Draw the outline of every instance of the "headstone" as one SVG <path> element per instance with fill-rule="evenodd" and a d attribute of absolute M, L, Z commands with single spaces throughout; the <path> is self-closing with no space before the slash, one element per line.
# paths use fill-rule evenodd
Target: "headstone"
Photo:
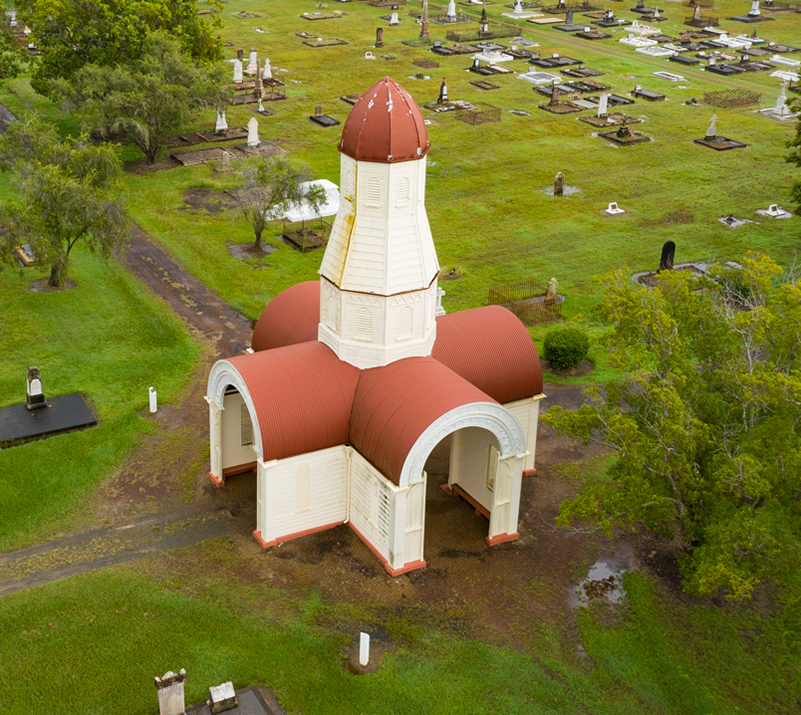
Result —
<path fill-rule="evenodd" d="M 272 78 L 271 64 L 268 58 L 265 58 L 264 67 L 262 75 L 263 80 L 271 80 Z"/>
<path fill-rule="evenodd" d="M 515 0 L 514 11 L 513 9 L 514 14 L 522 14 L 523 11 L 522 4 L 521 0 Z"/>
<path fill-rule="evenodd" d="M 435 311 L 435 316 L 439 317 L 446 314 L 446 312 L 442 305 L 442 298 L 447 294 L 442 288 L 438 287 L 437 290 L 436 306 Z"/>
<path fill-rule="evenodd" d="M 705 135 L 707 139 L 714 139 L 716 136 L 716 127 L 717 115 L 713 114 L 710 125 Z"/>
<path fill-rule="evenodd" d="M 216 114 L 217 116 L 215 126 L 214 133 L 219 135 L 227 131 L 228 127 L 225 112 L 218 109 Z"/>
<path fill-rule="evenodd" d="M 251 117 L 247 124 L 248 131 L 247 146 L 252 147 L 257 147 L 260 145 L 259 132 L 259 124 L 255 117 Z"/>
<path fill-rule="evenodd" d="M 232 682 L 229 681 L 220 685 L 211 687 L 209 689 L 210 696 L 206 704 L 212 714 L 215 714 L 230 710 L 238 706 L 238 702 Z"/>
<path fill-rule="evenodd" d="M 608 113 L 608 108 L 607 110 L 608 102 L 608 93 L 601 93 L 599 100 L 599 104 L 597 112 L 597 116 L 600 118 L 606 118 Z"/>
<path fill-rule="evenodd" d="M 655 8 L 653 14 L 653 19 L 658 19 L 660 18 L 660 14 L 658 8 Z"/>
<path fill-rule="evenodd" d="M 567 15 L 566 13 L 565 25 L 572 25 L 573 23 L 573 10 L 568 10 Z"/>
<path fill-rule="evenodd" d="M 756 17 L 760 16 L 759 0 L 753 0 L 751 8 L 748 14 L 748 17 Z"/>
<path fill-rule="evenodd" d="M 787 89 L 787 81 L 783 81 L 781 87 L 780 95 L 777 99 L 773 112 L 775 116 L 782 117 L 786 116 L 792 112 L 787 105 L 786 87 Z"/>
<path fill-rule="evenodd" d="M 552 106 L 559 103 L 559 97 L 558 86 L 555 82 L 552 89 L 551 99 L 549 104 Z"/>
<path fill-rule="evenodd" d="M 159 709 L 159 715 L 185 715 L 185 709 L 184 686 L 186 679 L 186 671 L 182 668 L 177 674 L 169 671 L 161 678 L 155 677 L 155 683 L 157 690 Z"/>
<path fill-rule="evenodd" d="M 455 0 L 449 0 L 448 8 L 447 9 L 446 16 L 449 21 L 455 21 L 456 17 Z"/>
<path fill-rule="evenodd" d="M 546 290 L 545 299 L 546 302 L 555 302 L 558 294 L 558 282 L 556 278 L 551 278 L 548 282 L 546 286 Z"/>
<path fill-rule="evenodd" d="M 448 102 L 448 94 L 446 80 L 447 79 L 443 78 L 441 85 L 439 94 L 437 102 L 438 104 L 442 104 Z M 478 60 L 475 61 L 478 62 Z"/>
<path fill-rule="evenodd" d="M 700 5 L 696 5 L 695 8 L 693 15 L 693 21 L 700 21 Z"/>
<path fill-rule="evenodd" d="M 668 240 L 663 245 L 659 268 L 657 272 L 660 272 L 664 270 L 672 270 L 673 266 L 675 250 L 675 244 L 672 240 Z"/>
<path fill-rule="evenodd" d="M 636 9 L 643 9 L 644 7 L 644 0 L 638 0 L 637 4 Z"/>
<path fill-rule="evenodd" d="M 370 60 L 375 60 L 376 58 L 371 51 L 366 51 L 365 54 L 364 58 Z"/>
<path fill-rule="evenodd" d="M 361 631 L 360 637 L 359 664 L 363 667 L 367 666 L 369 662 L 370 646 L 370 637 L 368 633 L 362 632 Z"/>
<path fill-rule="evenodd" d="M 233 76 L 233 83 L 243 83 L 243 66 L 241 61 L 237 59 L 234 61 Z"/>
<path fill-rule="evenodd" d="M 220 163 L 219 167 L 220 171 L 226 171 L 230 170 L 230 161 L 231 155 L 228 151 L 224 150 L 220 156 Z"/>
<path fill-rule="evenodd" d="M 30 412 L 48 406 L 43 392 L 41 378 L 39 368 L 34 366 L 29 368 L 27 378 L 26 407 Z"/>
<path fill-rule="evenodd" d="M 249 56 L 249 61 L 246 70 L 247 73 L 257 72 L 258 68 L 257 61 L 257 52 L 255 49 L 251 49 Z"/>
<path fill-rule="evenodd" d="M 383 28 L 380 27 L 376 29 L 376 33 L 375 48 L 381 48 L 384 46 L 383 39 Z"/>
<path fill-rule="evenodd" d="M 263 99 L 259 97 L 257 111 L 261 113 L 265 113 L 265 109 L 263 106 Z"/>
<path fill-rule="evenodd" d="M 422 11 L 421 30 L 419 36 L 420 39 L 430 39 L 429 28 L 428 0 L 422 0 Z"/>
<path fill-rule="evenodd" d="M 564 175 L 560 170 L 556 175 L 554 185 L 554 196 L 562 196 L 564 191 Z"/>
<path fill-rule="evenodd" d="M 240 62 L 243 61 L 244 56 L 244 52 L 243 48 L 239 48 L 237 52 L 237 58 Z"/>
<path fill-rule="evenodd" d="M 616 215 L 626 212 L 618 206 L 617 202 L 610 202 L 604 212 L 610 215 Z"/>
<path fill-rule="evenodd" d="M 399 24 L 400 20 L 399 19 L 399 15 L 397 12 L 393 12 L 391 15 L 389 23 L 391 26 Z"/>
<path fill-rule="evenodd" d="M 262 98 L 264 93 L 263 86 L 263 81 L 261 75 L 257 70 L 256 78 L 254 84 L 254 98 L 258 99 Z"/>
<path fill-rule="evenodd" d="M 315 116 L 322 116 L 322 114 L 323 114 L 321 105 L 316 105 L 315 110 Z"/>

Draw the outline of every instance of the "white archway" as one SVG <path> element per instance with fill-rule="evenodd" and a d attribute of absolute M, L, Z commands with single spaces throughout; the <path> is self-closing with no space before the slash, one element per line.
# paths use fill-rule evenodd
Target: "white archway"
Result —
<path fill-rule="evenodd" d="M 465 427 L 478 427 L 490 432 L 498 439 L 500 459 L 507 459 L 526 452 L 526 438 L 524 430 L 515 416 L 506 408 L 496 403 L 478 402 L 460 406 L 446 413 L 430 425 L 418 438 L 406 458 L 400 475 L 399 486 L 404 487 L 421 481 L 425 463 L 432 450 L 444 438 L 456 431 Z"/>
<path fill-rule="evenodd" d="M 253 449 L 256 462 L 261 461 L 263 453 L 261 432 L 255 405 L 245 382 L 241 375 L 231 363 L 226 360 L 219 360 L 212 366 L 207 385 L 207 394 L 205 398 L 210 407 L 210 477 L 215 484 L 221 485 L 223 480 L 222 451 L 222 421 L 221 414 L 225 406 L 225 394 L 227 389 L 230 385 L 238 392 L 247 408 L 253 429 Z"/>

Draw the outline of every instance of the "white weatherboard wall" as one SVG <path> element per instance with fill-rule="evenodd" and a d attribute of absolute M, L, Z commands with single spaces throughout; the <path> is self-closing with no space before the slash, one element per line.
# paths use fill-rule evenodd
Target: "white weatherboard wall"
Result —
<path fill-rule="evenodd" d="M 223 408 L 220 412 L 221 430 L 220 434 L 221 454 L 221 468 L 225 469 L 251 463 L 256 461 L 256 455 L 253 448 L 253 444 L 242 445 L 242 407 L 245 403 L 239 392 L 225 393 Z"/>
<path fill-rule="evenodd" d="M 494 436 L 487 430 L 475 427 L 467 427 L 454 432 L 451 437 L 450 467 L 448 485 L 457 484 L 488 511 L 492 509 L 493 493 L 487 486 L 490 463 L 490 445 L 497 450 L 498 443 Z M 497 459 L 491 467 L 497 467 Z M 495 477 L 494 473 L 490 476 Z"/>
<path fill-rule="evenodd" d="M 526 459 L 524 469 L 529 470 L 534 468 L 535 463 L 536 443 L 538 423 L 539 406 L 540 402 L 545 396 L 544 393 L 533 397 L 515 401 L 503 404 L 518 420 L 523 428 L 526 436 L 527 448 L 529 453 Z"/>
<path fill-rule="evenodd" d="M 319 273 L 321 277 L 319 340 L 330 347 L 341 359 L 363 369 L 384 365 L 408 357 L 429 355 L 435 339 L 438 262 L 425 210 L 425 159 L 394 163 L 358 162 L 343 154 L 341 158 L 341 201 Z"/>
<path fill-rule="evenodd" d="M 393 506 L 399 489 L 385 478 L 377 469 L 356 450 L 352 450 L 350 468 L 350 500 L 349 519 L 353 526 L 387 562 L 391 563 L 390 554 L 393 540 L 392 519 Z"/>
<path fill-rule="evenodd" d="M 269 543 L 303 532 L 346 521 L 348 517 L 348 495 L 349 447 L 338 446 L 306 454 L 266 463 L 259 461 L 257 495 L 257 528 L 263 542 Z"/>
<path fill-rule="evenodd" d="M 490 516 L 489 540 L 506 535 L 515 535 L 516 539 L 519 511 L 519 504 L 523 470 L 526 459 L 526 452 L 503 459 L 500 459 L 496 473 L 495 485 Z"/>

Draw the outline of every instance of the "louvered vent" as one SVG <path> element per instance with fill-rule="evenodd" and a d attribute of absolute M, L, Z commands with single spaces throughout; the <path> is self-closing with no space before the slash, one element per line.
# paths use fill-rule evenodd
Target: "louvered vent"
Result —
<path fill-rule="evenodd" d="M 240 406 L 240 426 L 241 446 L 253 445 L 254 441 L 254 432 L 248 409 L 246 404 L 242 403 Z"/>
<path fill-rule="evenodd" d="M 355 318 L 355 325 L 354 338 L 358 340 L 369 342 L 372 341 L 372 312 L 366 308 L 360 308 L 356 311 Z"/>

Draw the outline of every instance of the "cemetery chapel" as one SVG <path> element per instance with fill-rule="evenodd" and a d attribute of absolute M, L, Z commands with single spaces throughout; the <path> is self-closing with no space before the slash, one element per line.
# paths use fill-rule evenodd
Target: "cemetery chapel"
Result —
<path fill-rule="evenodd" d="M 229 476 L 257 470 L 256 538 L 264 547 L 347 523 L 393 575 L 425 567 L 426 460 L 438 443 L 450 436 L 450 467 L 446 490 L 467 500 L 488 519 L 487 542 L 491 545 L 516 540 L 522 478 L 533 470 L 542 375 L 538 355 L 527 329 L 513 313 L 498 305 L 445 314 L 441 307 L 437 280 L 440 269 L 424 205 L 427 154 L 430 147 L 423 115 L 409 93 L 387 76 L 366 91 L 348 115 L 341 138 L 341 202 L 316 281 L 301 283 L 281 292 L 265 307 L 251 338 L 253 353 L 216 361 L 210 372 L 206 397 L 210 412 L 210 479 L 220 487 Z"/>

